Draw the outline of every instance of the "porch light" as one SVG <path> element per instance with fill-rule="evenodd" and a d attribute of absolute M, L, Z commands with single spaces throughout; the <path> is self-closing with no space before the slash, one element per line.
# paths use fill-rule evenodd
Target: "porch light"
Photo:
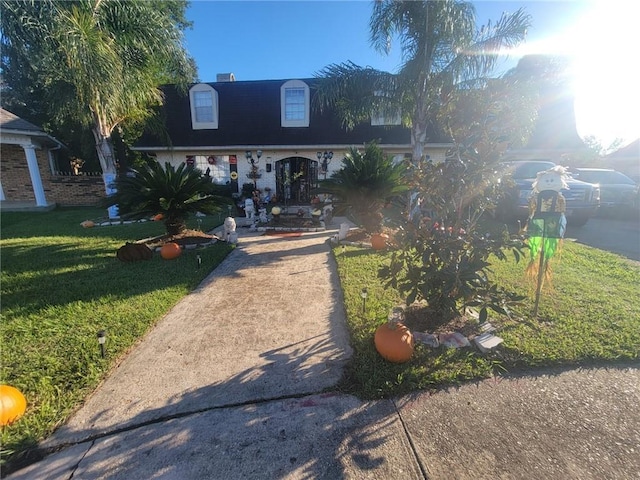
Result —
<path fill-rule="evenodd" d="M 253 159 L 253 154 L 251 150 L 247 150 L 245 153 L 245 156 L 248 162 L 249 163 L 253 166 L 258 163 L 263 153 L 263 151 L 262 150 L 258 150 L 256 151 L 256 155 L 257 159 Z"/>

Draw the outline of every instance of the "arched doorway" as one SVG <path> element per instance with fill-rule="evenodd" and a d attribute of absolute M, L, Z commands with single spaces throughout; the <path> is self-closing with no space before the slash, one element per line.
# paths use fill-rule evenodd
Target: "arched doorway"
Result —
<path fill-rule="evenodd" d="M 303 204 L 311 202 L 311 190 L 318 184 L 318 162 L 304 157 L 290 157 L 275 162 L 276 184 L 276 193 L 279 200 L 286 204 Z"/>

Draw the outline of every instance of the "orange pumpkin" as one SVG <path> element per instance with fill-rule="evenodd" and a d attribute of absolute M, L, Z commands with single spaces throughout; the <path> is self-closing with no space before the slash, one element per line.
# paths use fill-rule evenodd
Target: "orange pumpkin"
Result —
<path fill-rule="evenodd" d="M 86 220 L 82 222 L 81 225 L 83 228 L 91 228 L 95 226 L 95 224 L 93 221 L 89 220 Z"/>
<path fill-rule="evenodd" d="M 19 419 L 26 412 L 26 400 L 23 394 L 16 388 L 8 385 L 0 385 L 0 426 L 8 425 Z"/>
<path fill-rule="evenodd" d="M 388 361 L 396 363 L 402 363 L 408 361 L 412 356 L 414 347 L 413 336 L 410 330 L 404 324 L 387 322 L 377 328 L 374 338 L 375 347 L 379 354 Z"/>
<path fill-rule="evenodd" d="M 158 213 L 152 217 L 152 221 L 162 221 L 164 219 L 164 215 L 162 213 Z"/>
<path fill-rule="evenodd" d="M 386 243 L 388 239 L 388 235 L 384 234 L 380 233 L 382 234 L 375 234 L 371 235 L 371 245 L 374 250 L 382 250 L 386 248 Z"/>
<path fill-rule="evenodd" d="M 180 247 L 176 242 L 170 242 L 165 244 L 161 247 L 160 254 L 162 258 L 168 260 L 177 258 L 181 255 L 182 251 Z"/>

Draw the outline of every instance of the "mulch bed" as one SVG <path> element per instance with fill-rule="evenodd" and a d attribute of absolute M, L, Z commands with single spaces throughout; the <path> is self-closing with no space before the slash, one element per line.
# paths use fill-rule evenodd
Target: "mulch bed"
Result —
<path fill-rule="evenodd" d="M 300 232 L 293 232 L 275 231 L 271 230 L 265 232 L 264 235 L 268 236 L 272 236 L 288 238 L 300 237 L 303 234 Z"/>
<path fill-rule="evenodd" d="M 160 247 L 166 243 L 173 242 L 183 247 L 194 245 L 203 245 L 214 241 L 217 237 L 198 230 L 186 230 L 178 235 L 169 235 L 167 234 L 145 240 L 144 243 L 149 247 L 153 249 L 159 247 Z"/>

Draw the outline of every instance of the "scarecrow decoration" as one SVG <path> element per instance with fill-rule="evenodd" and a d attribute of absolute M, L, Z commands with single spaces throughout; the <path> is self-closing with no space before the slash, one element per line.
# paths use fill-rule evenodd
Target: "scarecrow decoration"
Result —
<path fill-rule="evenodd" d="M 536 299 L 533 316 L 537 315 L 540 293 L 545 278 L 550 282 L 551 274 L 548 262 L 558 249 L 566 229 L 566 220 L 565 216 L 566 202 L 560 191 L 564 188 L 568 189 L 566 168 L 557 166 L 548 170 L 539 172 L 532 185 L 533 191 L 529 199 L 529 217 L 527 226 L 530 261 L 526 269 L 527 275 L 532 279 L 537 277 Z"/>

